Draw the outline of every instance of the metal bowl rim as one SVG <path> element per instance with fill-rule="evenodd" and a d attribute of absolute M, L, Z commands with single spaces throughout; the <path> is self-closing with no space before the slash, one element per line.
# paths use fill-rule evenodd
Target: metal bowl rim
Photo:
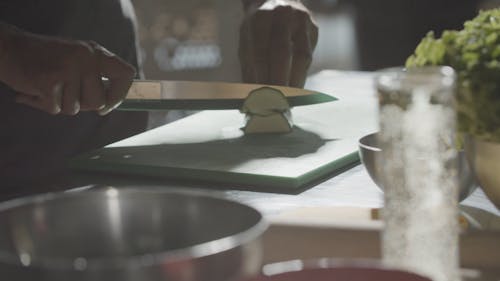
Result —
<path fill-rule="evenodd" d="M 364 136 L 362 137 L 358 140 L 358 144 L 361 148 L 372 151 L 376 152 L 380 152 L 382 150 L 378 147 L 368 143 L 373 143 L 378 133 L 376 132 Z"/>
<path fill-rule="evenodd" d="M 85 259 L 87 265 L 83 268 L 76 268 L 75 263 L 78 257 L 73 259 L 65 258 L 43 258 L 39 260 L 35 260 L 28 265 L 23 265 L 19 257 L 8 252 L 4 252 L 0 250 L 0 263 L 29 268 L 41 268 L 45 270 L 100 271 L 98 270 L 120 269 L 138 267 L 150 267 L 167 262 L 172 262 L 195 259 L 215 255 L 233 249 L 257 239 L 262 235 L 269 225 L 260 212 L 252 207 L 229 199 L 223 198 L 197 190 L 182 190 L 178 189 L 160 190 L 147 190 L 118 189 L 120 193 L 153 193 L 172 194 L 184 196 L 191 196 L 234 204 L 236 206 L 243 207 L 256 213 L 259 217 L 258 222 L 247 229 L 235 234 L 184 248 L 149 254 L 138 255 L 127 257 L 105 257 Z M 31 196 L 15 199 L 0 203 L 0 212 L 17 207 L 26 206 L 35 203 L 76 196 L 82 194 L 89 196 L 92 194 L 103 193 L 106 191 L 100 190 L 70 191 L 55 192 Z"/>

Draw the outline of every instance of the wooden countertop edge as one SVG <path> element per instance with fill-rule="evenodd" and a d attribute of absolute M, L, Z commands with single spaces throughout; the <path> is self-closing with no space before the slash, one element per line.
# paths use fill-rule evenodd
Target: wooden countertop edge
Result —
<path fill-rule="evenodd" d="M 379 221 L 368 221 L 361 223 L 333 223 L 325 224 L 321 221 L 295 221 L 291 220 L 283 221 L 272 221 L 270 227 L 263 236 L 264 263 L 268 263 L 296 259 L 309 259 L 326 257 L 341 258 L 380 258 L 380 234 L 383 224 Z M 500 233 L 491 231 L 471 231 L 461 235 L 460 242 L 461 266 L 468 268 L 500 269 Z"/>

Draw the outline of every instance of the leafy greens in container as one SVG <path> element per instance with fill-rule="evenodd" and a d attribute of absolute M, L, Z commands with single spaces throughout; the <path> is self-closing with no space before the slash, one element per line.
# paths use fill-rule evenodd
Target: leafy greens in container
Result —
<path fill-rule="evenodd" d="M 477 17 L 465 23 L 463 29 L 459 31 L 445 31 L 440 38 L 436 38 L 431 31 L 422 40 L 417 47 L 414 54 L 407 59 L 406 67 L 414 67 L 432 65 L 448 65 L 454 68 L 457 73 L 458 81 L 457 107 L 458 115 L 458 125 L 461 132 L 473 135 L 487 141 L 500 142 L 500 8 L 480 12 Z"/>

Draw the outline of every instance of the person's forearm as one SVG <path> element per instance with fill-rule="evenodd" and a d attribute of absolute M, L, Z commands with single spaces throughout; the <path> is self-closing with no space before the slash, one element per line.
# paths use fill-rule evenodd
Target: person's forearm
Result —
<path fill-rule="evenodd" d="M 4 63 L 7 55 L 6 52 L 6 45 L 8 44 L 9 36 L 9 35 L 11 31 L 11 27 L 8 25 L 2 22 L 0 22 L 0 81 L 3 81 L 4 69 Z"/>
<path fill-rule="evenodd" d="M 1 22 L 0 23 L 0 55 L 3 55 L 4 51 L 4 46 L 6 38 L 7 29 L 7 25 Z"/>

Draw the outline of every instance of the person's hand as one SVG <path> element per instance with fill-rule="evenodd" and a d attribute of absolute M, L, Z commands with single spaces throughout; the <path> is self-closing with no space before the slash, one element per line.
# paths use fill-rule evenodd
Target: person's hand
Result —
<path fill-rule="evenodd" d="M 118 106 L 125 97 L 135 74 L 135 70 L 132 66 L 94 42 L 72 41 L 31 34 L 12 27 L 4 27 L 1 31 L 2 54 L 0 64 L 0 80 L 17 92 L 16 101 L 51 114 L 59 114 L 74 115 L 81 111 L 96 111 L 103 116 Z M 109 84 L 105 87 L 102 80 L 103 76 L 109 79 Z"/>
<path fill-rule="evenodd" d="M 253 1 L 246 9 L 246 15 L 241 26 L 240 33 L 239 54 L 244 82 L 299 87 L 303 87 L 312 58 L 312 55 L 318 40 L 318 29 L 310 14 L 300 1 L 286 0 Z"/>

